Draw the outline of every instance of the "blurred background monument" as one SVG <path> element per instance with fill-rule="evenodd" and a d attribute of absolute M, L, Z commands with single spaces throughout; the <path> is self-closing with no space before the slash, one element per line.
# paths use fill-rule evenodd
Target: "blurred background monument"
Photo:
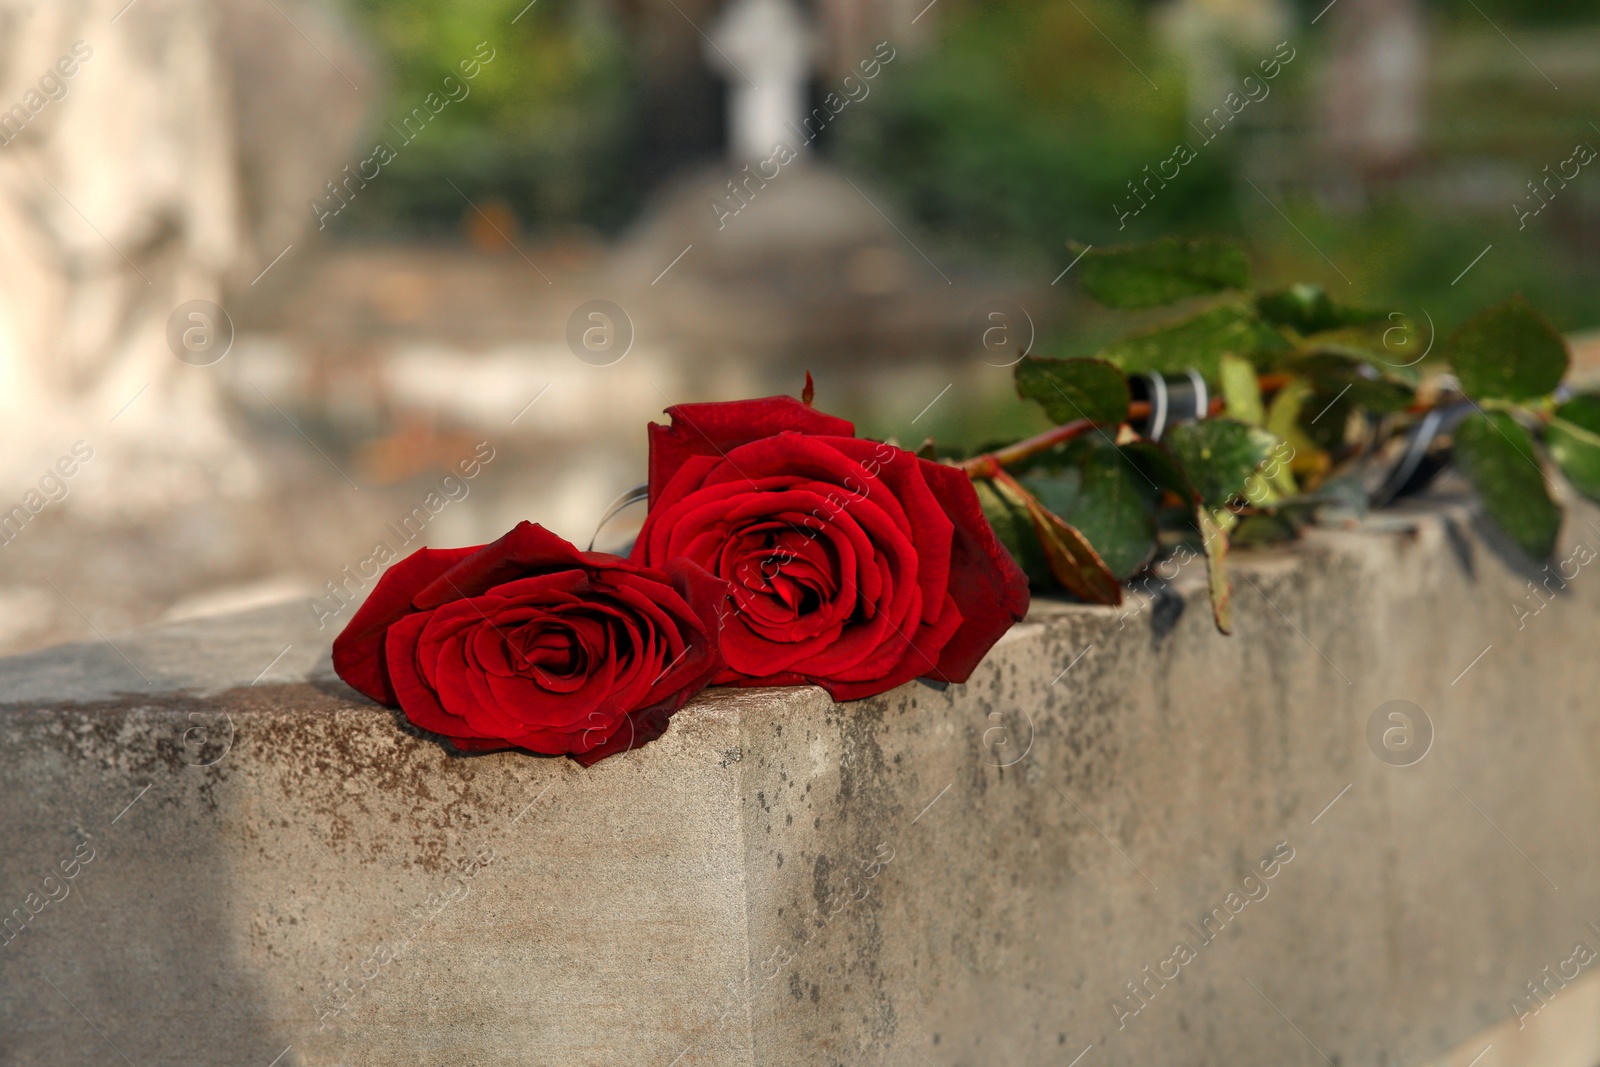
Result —
<path fill-rule="evenodd" d="M 705 59 L 726 81 L 728 88 L 728 129 L 729 157 L 736 161 L 757 162 L 771 157 L 777 145 L 793 141 L 807 116 L 807 90 L 812 76 L 817 43 L 814 29 L 792 0 L 735 0 L 721 13 L 706 42 Z M 755 73 L 757 81 L 745 72 L 747 68 Z"/>
<path fill-rule="evenodd" d="M 290 3 L 278 10 L 270 0 L 142 0 L 144 11 L 118 0 L 62 5 L 0 0 L 0 98 L 13 106 L 0 162 L 0 273 L 0 373 L 3 377 L 4 476 L 14 483 L 47 466 L 78 437 L 90 441 L 96 453 L 83 478 L 101 484 L 72 505 L 141 513 L 259 488 L 260 471 L 225 414 L 217 378 L 175 358 L 167 337 L 169 318 L 186 301 L 218 302 L 249 285 L 258 270 L 303 235 L 309 221 L 295 203 L 352 141 L 378 92 L 369 61 L 323 16 Z M 201 329 L 225 343 L 229 323 L 206 314 Z M 369 82 L 365 99 L 344 79 L 347 71 Z"/>

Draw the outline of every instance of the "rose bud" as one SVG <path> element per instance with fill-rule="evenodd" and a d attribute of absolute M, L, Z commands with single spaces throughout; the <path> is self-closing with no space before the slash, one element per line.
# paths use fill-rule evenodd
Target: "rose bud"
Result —
<path fill-rule="evenodd" d="M 761 685 L 816 683 L 841 701 L 880 693 L 919 676 L 945 682 L 964 682 L 994 642 L 1027 612 L 1027 578 L 994 536 L 967 473 L 886 444 L 855 438 L 852 423 L 820 413 L 787 396 L 739 402 L 683 405 L 669 408 L 671 426 L 650 425 L 649 511 L 631 555 L 634 561 L 655 567 L 676 558 L 690 559 L 729 584 L 721 638 L 726 667 L 715 679 L 716 684 Z"/>
<path fill-rule="evenodd" d="M 688 561 L 670 561 L 658 570 L 607 554 L 583 552 L 538 525 L 523 522 L 493 544 L 461 549 L 422 549 L 391 567 L 333 645 L 333 664 L 341 679 L 376 701 L 400 708 L 415 725 L 448 738 L 460 749 L 485 750 L 515 747 L 542 754 L 569 754 L 585 765 L 652 740 L 665 731 L 668 719 L 722 668 L 717 642 L 718 611 L 726 596 L 726 585 Z"/>

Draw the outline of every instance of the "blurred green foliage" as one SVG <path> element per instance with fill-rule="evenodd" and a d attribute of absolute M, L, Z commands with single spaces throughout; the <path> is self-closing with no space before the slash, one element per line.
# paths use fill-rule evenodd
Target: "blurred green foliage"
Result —
<path fill-rule="evenodd" d="M 1116 237 L 1131 240 L 1200 228 L 1232 228 L 1231 146 L 1221 140 L 1209 147 L 1121 233 L 1114 204 L 1130 196 L 1125 184 L 1170 155 L 1186 124 L 1182 68 L 1151 46 L 1144 16 L 1127 4 L 1082 0 L 1075 5 L 1042 0 L 1017 0 L 1012 3 L 959 8 L 949 14 L 942 43 L 911 60 L 881 87 L 881 98 L 842 129 L 842 154 L 852 163 L 873 170 L 928 227 L 1008 257 L 1029 259 L 1041 269 L 1059 260 L 1067 236 L 1099 244 Z"/>
<path fill-rule="evenodd" d="M 1600 71 L 1553 91 L 1526 56 L 1600 39 L 1595 0 L 1433 0 L 1427 123 L 1417 172 L 1336 206 L 1316 190 L 1322 165 L 1314 156 L 1329 24 L 1310 27 L 1326 0 L 1291 0 L 1289 38 L 1298 52 L 1262 99 L 1208 144 L 1191 127 L 1186 60 L 1158 42 L 1154 0 L 944 0 L 936 43 L 906 56 L 831 133 L 838 162 L 874 176 L 936 240 L 971 251 L 971 258 L 1053 276 L 1071 260 L 1070 239 L 1099 245 L 1211 234 L 1245 238 L 1263 278 L 1315 278 L 1343 300 L 1400 299 L 1447 330 L 1480 306 L 1522 289 L 1565 331 L 1600 325 L 1600 173 L 1589 174 L 1522 230 L 1512 201 L 1580 139 L 1600 140 L 1587 120 L 1599 111 Z M 400 152 L 339 222 L 342 232 L 458 233 L 466 206 L 450 181 L 477 202 L 502 201 L 530 228 L 577 222 L 614 233 L 631 220 L 665 174 L 639 164 L 644 92 L 630 63 L 648 42 L 627 40 L 616 12 L 601 0 L 340 0 L 348 16 L 372 37 L 390 79 L 375 139 L 391 136 L 388 122 L 408 113 L 485 40 L 497 54 L 458 102 Z M 1119 223 L 1139 183 L 1183 142 L 1197 151 L 1139 214 Z M 1055 351 L 1086 355 L 1123 326 L 1074 305 L 1072 337 L 1054 342 Z M 1270 202 L 1244 181 L 1264 163 L 1290 177 Z M 1272 49 L 1241 47 L 1235 73 L 1240 79 Z M 1448 183 L 1477 190 L 1468 197 L 1439 195 Z"/>
<path fill-rule="evenodd" d="M 523 222 L 535 226 L 576 222 L 614 229 L 632 216 L 647 189 L 628 169 L 627 151 L 636 121 L 636 96 L 623 40 L 597 5 L 579 0 L 469 0 L 345 0 L 349 17 L 372 37 L 390 79 L 375 138 L 395 146 L 399 156 L 352 206 L 349 230 L 458 232 L 466 205 L 449 182 L 476 201 L 498 200 L 510 207 Z M 496 56 L 469 85 L 470 96 L 447 107 L 414 141 L 404 144 L 387 123 L 407 114 L 473 54 L 480 42 L 487 42 Z"/>
<path fill-rule="evenodd" d="M 1560 25 L 1594 20 L 1595 11 L 1594 0 L 1431 0 L 1429 8 L 1447 16 L 1476 19 L 1490 17 L 1516 23 L 1542 25 Z M 1315 6 L 1315 0 L 1307 0 L 1303 7 L 1308 9 Z"/>
<path fill-rule="evenodd" d="M 1327 164 L 1316 158 L 1321 65 L 1329 43 L 1308 25 L 1327 0 L 1296 1 L 1288 37 L 1298 51 L 1261 102 L 1252 104 L 1210 143 L 1188 124 L 1185 65 L 1157 42 L 1152 17 L 1157 5 L 1119 0 L 1014 0 L 949 6 L 939 43 L 908 60 L 841 132 L 842 159 L 896 192 L 917 220 L 938 237 L 1052 276 L 1074 256 L 1071 240 L 1104 246 L 1174 235 L 1220 234 L 1247 238 L 1265 278 L 1316 278 L 1344 300 L 1397 299 L 1448 329 L 1484 304 L 1524 290 L 1564 331 L 1599 326 L 1600 188 L 1563 190 L 1561 203 L 1522 230 L 1512 202 L 1583 139 L 1600 146 L 1600 135 L 1583 120 L 1599 110 L 1600 67 L 1559 93 L 1499 32 L 1509 30 L 1525 50 L 1570 48 L 1564 25 L 1583 22 L 1592 38 L 1600 28 L 1593 0 L 1441 0 L 1429 8 L 1433 55 L 1419 168 L 1335 205 L 1315 191 Z M 1120 213 L 1135 204 L 1127 182 L 1140 183 L 1182 141 L 1197 153 L 1123 228 Z M 1105 341 L 1110 326 L 1097 310 L 1074 307 L 1073 337 L 1056 342 L 1057 351 L 1087 355 Z M 1290 178 L 1270 199 L 1244 180 L 1264 169 Z M 1272 49 L 1240 48 L 1235 67 L 1239 80 Z M 1462 278 L 1462 271 L 1491 244 L 1493 248 Z"/>

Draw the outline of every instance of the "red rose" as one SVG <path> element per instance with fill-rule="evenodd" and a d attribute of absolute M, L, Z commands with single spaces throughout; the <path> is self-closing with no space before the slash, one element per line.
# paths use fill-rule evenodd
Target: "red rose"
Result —
<path fill-rule="evenodd" d="M 952 682 L 965 681 L 992 644 L 1027 611 L 1027 578 L 992 533 L 967 474 L 889 445 L 855 438 L 853 424 L 818 412 L 787 396 L 740 402 L 681 405 L 668 409 L 672 426 L 650 425 L 649 511 L 631 556 L 653 567 L 678 557 L 693 561 L 730 584 L 721 638 L 726 668 L 714 682 L 743 685 L 819 684 L 840 701 L 880 693 L 919 676 Z"/>
<path fill-rule="evenodd" d="M 725 584 L 681 559 L 654 570 L 608 554 L 582 552 L 540 526 L 524 522 L 493 544 L 462 549 L 422 549 L 391 567 L 333 645 L 333 667 L 348 684 L 383 704 L 398 705 L 412 722 L 471 751 L 515 747 L 546 754 L 570 754 L 585 766 L 660 736 L 672 715 L 723 667 L 717 646 L 718 611 L 726 596 Z"/>

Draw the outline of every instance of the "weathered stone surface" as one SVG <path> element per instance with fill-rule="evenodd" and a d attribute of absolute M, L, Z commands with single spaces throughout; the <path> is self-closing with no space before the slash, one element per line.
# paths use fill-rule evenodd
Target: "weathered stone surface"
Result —
<path fill-rule="evenodd" d="M 712 692 L 683 711 L 660 742 L 593 767 L 510 754 L 457 758 L 331 677 L 324 643 L 302 606 L 0 660 L 0 918 L 13 917 L 0 950 L 0 1064 L 282 1064 L 1063 1064 L 1233 1063 L 1422 1064 L 1513 1018 L 1510 1000 L 1598 937 L 1600 887 L 1592 830 L 1600 810 L 1599 662 L 1591 650 L 1600 586 L 1587 567 L 1518 629 L 1527 576 L 1503 561 L 1462 506 L 1438 502 L 1354 532 L 1314 531 L 1300 547 L 1239 555 L 1234 638 L 1212 630 L 1197 562 L 1156 598 L 1136 597 L 1123 612 L 1040 602 L 967 683 L 941 693 L 916 683 L 874 700 L 835 706 L 818 690 Z M 1379 760 L 1366 740 L 1373 710 L 1397 698 L 1421 706 L 1436 732 L 1427 756 L 1405 768 Z M 1550 1005 L 1520 1021 L 1580 1067 L 1600 1058 L 1597 1042 L 1560 1021 L 1594 992 L 1551 984 Z M 1571 518 L 1566 543 L 1600 547 L 1592 509 Z M 1195 955 L 1164 983 L 1157 974 L 1182 941 Z M 1491 1050 L 1478 1067 L 1529 1061 Z"/>

